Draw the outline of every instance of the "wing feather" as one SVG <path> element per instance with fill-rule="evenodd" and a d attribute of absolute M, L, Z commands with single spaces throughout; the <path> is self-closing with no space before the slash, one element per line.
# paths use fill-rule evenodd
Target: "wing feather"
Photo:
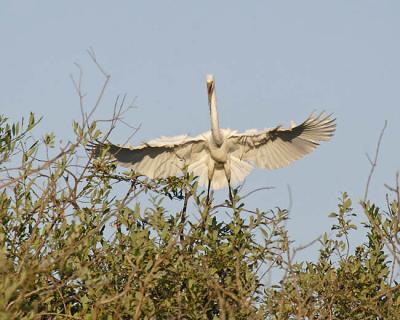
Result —
<path fill-rule="evenodd" d="M 320 142 L 329 140 L 334 134 L 336 127 L 335 119 L 330 115 L 321 112 L 319 115 L 312 114 L 301 124 L 288 129 L 284 129 L 279 126 L 275 128 L 262 131 L 261 132 L 252 130 L 246 132 L 242 134 L 234 133 L 229 138 L 236 147 L 233 155 L 240 159 L 252 163 L 261 168 L 271 169 L 275 169 L 283 167 L 311 152 L 318 146 Z"/>
<path fill-rule="evenodd" d="M 139 173 L 147 176 L 151 178 L 164 178 L 182 173 L 183 167 L 195 161 L 203 155 L 206 147 L 206 139 L 202 135 L 194 138 L 186 136 L 177 136 L 175 137 L 163 137 L 143 144 L 136 147 L 125 146 L 121 146 L 110 143 L 103 143 L 99 142 L 89 144 L 88 149 L 93 152 L 95 156 L 99 156 L 104 149 L 120 165 L 124 167 L 132 169 Z"/>

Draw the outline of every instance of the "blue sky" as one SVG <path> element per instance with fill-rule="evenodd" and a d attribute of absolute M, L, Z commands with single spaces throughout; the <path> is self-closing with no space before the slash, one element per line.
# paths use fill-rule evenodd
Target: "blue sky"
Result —
<path fill-rule="evenodd" d="M 396 1 L 189 1 L 10 1 L 0 3 L 0 71 L 0 111 L 15 121 L 31 111 L 44 117 L 40 131 L 52 131 L 63 141 L 72 138 L 71 122 L 80 118 L 79 104 L 69 76 L 77 72 L 74 62 L 79 63 L 84 71 L 84 88 L 88 105 L 93 102 L 102 79 L 86 53 L 86 49 L 93 47 L 101 64 L 111 75 L 111 82 L 105 98 L 96 115 L 99 119 L 110 117 L 116 95 L 127 93 L 130 98 L 136 97 L 135 107 L 124 119 L 132 126 L 141 125 L 141 129 L 131 140 L 132 145 L 162 135 L 197 134 L 210 129 L 204 75 L 212 72 L 215 76 L 221 126 L 240 130 L 270 127 L 280 124 L 287 126 L 292 119 L 299 123 L 315 110 L 333 112 L 337 118 L 337 133 L 331 142 L 325 143 L 312 154 L 284 169 L 269 171 L 255 170 L 246 181 L 245 190 L 266 186 L 275 186 L 275 190 L 256 193 L 246 201 L 249 207 L 271 208 L 288 204 L 287 184 L 292 188 L 293 208 L 288 226 L 292 239 L 304 244 L 330 228 L 331 221 L 326 215 L 336 208 L 337 199 L 342 191 L 347 191 L 355 202 L 362 198 L 370 166 L 364 153 L 373 154 L 380 130 L 388 119 L 388 126 L 383 141 L 379 162 L 370 189 L 370 198 L 380 205 L 384 205 L 385 183 L 393 183 L 400 161 L 398 138 L 400 134 L 400 65 L 399 18 L 400 2 Z M 132 131 L 120 125 L 110 139 L 116 143 L 125 141 Z M 217 194 L 225 196 L 225 189 Z"/>

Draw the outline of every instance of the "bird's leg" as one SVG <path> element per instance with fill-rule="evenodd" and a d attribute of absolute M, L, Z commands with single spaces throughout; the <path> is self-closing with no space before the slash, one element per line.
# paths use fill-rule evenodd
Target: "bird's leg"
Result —
<path fill-rule="evenodd" d="M 206 204 L 209 205 L 210 203 L 210 193 L 211 181 L 209 178 L 208 182 L 207 195 L 206 200 Z"/>
<path fill-rule="evenodd" d="M 211 182 L 213 178 L 215 167 L 215 163 L 212 161 L 210 161 L 208 165 L 208 183 L 207 194 L 206 203 L 208 207 L 211 203 L 210 198 L 210 194 Z"/>
<path fill-rule="evenodd" d="M 228 160 L 224 165 L 224 169 L 226 177 L 228 183 L 229 193 L 229 198 L 232 204 L 233 204 L 233 197 L 231 185 L 231 170 L 230 159 L 228 159 Z"/>
<path fill-rule="evenodd" d="M 186 190 L 185 189 L 185 194 L 184 203 L 181 215 L 180 230 L 180 240 L 183 241 L 184 239 L 184 229 L 186 221 L 186 214 L 188 201 L 190 196 L 190 192 Z"/>
<path fill-rule="evenodd" d="M 228 184 L 229 194 L 229 198 L 231 202 L 232 204 L 233 202 L 233 197 L 232 190 L 230 182 L 230 179 L 228 179 Z"/>

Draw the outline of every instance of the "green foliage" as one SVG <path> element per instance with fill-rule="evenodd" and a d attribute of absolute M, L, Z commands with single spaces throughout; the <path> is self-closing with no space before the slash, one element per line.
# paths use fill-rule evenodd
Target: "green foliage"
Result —
<path fill-rule="evenodd" d="M 74 123 L 75 142 L 69 144 L 55 154 L 57 147 L 54 134 L 47 134 L 39 141 L 30 134 L 37 123 L 32 114 L 27 124 L 21 123 L 10 124 L 6 118 L 0 116 L 0 318 L 5 319 L 397 319 L 400 312 L 400 289 L 396 279 L 399 260 L 398 200 L 389 201 L 387 213 L 368 202 L 360 204 L 365 218 L 366 240 L 350 253 L 349 238 L 356 225 L 352 220 L 355 215 L 350 198 L 344 193 L 339 200 L 338 211 L 329 215 L 336 219 L 332 227 L 334 237 L 322 236 L 318 261 L 298 262 L 293 258 L 300 248 L 294 249 L 285 227 L 288 211 L 279 209 L 263 211 L 247 209 L 237 191 L 232 202 L 208 205 L 203 192 L 198 190 L 196 178 L 187 174 L 180 178 L 151 181 L 130 172 L 117 175 L 115 165 L 103 158 L 96 160 L 84 155 L 86 142 L 102 136 L 95 123 L 84 125 Z M 274 286 L 267 282 L 268 274 L 284 274 Z M 171 203 L 180 203 L 183 209 L 168 209 Z M 45 159 L 37 160 L 43 154 Z"/>

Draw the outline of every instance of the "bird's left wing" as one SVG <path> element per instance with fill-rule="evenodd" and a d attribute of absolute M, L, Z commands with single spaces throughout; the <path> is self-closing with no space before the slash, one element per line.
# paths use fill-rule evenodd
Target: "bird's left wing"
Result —
<path fill-rule="evenodd" d="M 138 173 L 153 178 L 164 178 L 176 175 L 182 173 L 182 170 L 185 165 L 197 160 L 198 157 L 201 157 L 205 148 L 205 140 L 202 135 L 194 138 L 186 135 L 172 137 L 163 137 L 156 139 L 135 147 L 120 146 L 109 143 L 92 143 L 89 147 L 95 156 L 99 156 L 103 150 L 107 150 L 107 153 L 113 157 L 116 161 L 121 166 L 133 169 Z"/>
<path fill-rule="evenodd" d="M 329 140 L 332 136 L 336 127 L 335 119 L 328 115 L 322 113 L 318 115 L 311 115 L 301 124 L 288 129 L 284 129 L 279 126 L 275 128 L 262 131 L 251 130 L 241 134 L 232 134 L 229 139 L 234 147 L 233 154 L 240 159 L 251 163 L 261 168 L 270 169 L 275 169 L 283 167 L 311 152 L 318 146 L 321 141 Z"/>

